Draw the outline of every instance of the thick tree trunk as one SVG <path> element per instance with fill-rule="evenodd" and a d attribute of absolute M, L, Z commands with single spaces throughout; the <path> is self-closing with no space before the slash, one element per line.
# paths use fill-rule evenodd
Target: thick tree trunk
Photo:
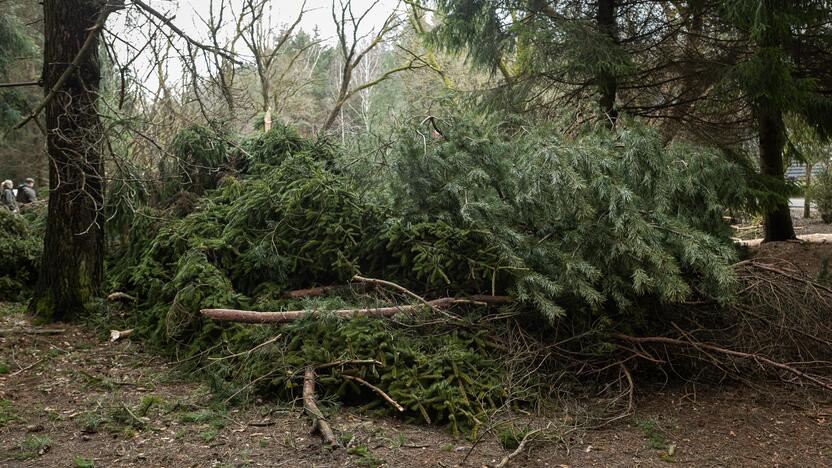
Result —
<path fill-rule="evenodd" d="M 785 184 L 785 170 L 783 158 L 783 154 L 786 138 L 786 132 L 781 111 L 761 108 L 758 111 L 758 120 L 760 163 L 761 174 L 772 180 L 777 181 L 781 185 Z M 777 241 L 783 241 L 796 238 L 792 222 L 791 214 L 787 200 L 781 199 L 773 206 L 766 207 L 763 220 L 764 228 L 764 242 Z"/>
<path fill-rule="evenodd" d="M 618 112 L 615 105 L 618 88 L 618 80 L 614 73 L 608 69 L 603 69 L 599 73 L 597 80 L 600 95 L 599 100 L 599 104 L 610 127 L 614 127 L 618 117 Z M 599 30 L 610 37 L 613 41 L 617 42 L 616 5 L 616 0 L 598 0 L 597 19 L 597 23 Z"/>
<path fill-rule="evenodd" d="M 103 277 L 104 222 L 102 210 L 104 197 L 104 170 L 101 153 L 102 143 L 102 130 L 96 108 L 100 77 L 97 21 L 101 18 L 104 2 L 100 0 L 44 0 L 44 80 L 47 93 L 78 55 L 89 34 L 95 35 L 91 50 L 47 103 L 46 110 L 47 149 L 50 161 L 48 214 L 41 271 L 31 307 L 40 318 L 50 321 L 67 320 L 91 309 L 99 293 Z"/>

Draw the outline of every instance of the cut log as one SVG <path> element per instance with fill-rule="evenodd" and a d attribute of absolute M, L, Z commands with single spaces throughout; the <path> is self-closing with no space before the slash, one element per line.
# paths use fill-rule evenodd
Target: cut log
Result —
<path fill-rule="evenodd" d="M 242 323 L 285 323 L 294 321 L 309 315 L 318 316 L 323 312 L 301 310 L 299 311 L 263 312 L 229 309 L 201 309 L 202 314 L 215 320 Z M 410 312 L 423 309 L 427 306 L 423 304 L 407 305 L 374 308 L 340 309 L 328 312 L 338 317 L 349 318 L 356 316 L 364 316 L 380 318 L 389 317 L 401 312 Z M 495 304 L 504 304 L 510 302 L 511 298 L 504 296 L 489 296 L 480 295 L 469 298 L 458 298 L 448 297 L 427 301 L 427 305 L 434 308 L 441 308 L 456 304 L 476 304 L 480 305 Z"/>
<path fill-rule="evenodd" d="M 315 393 L 315 381 L 316 375 L 313 367 L 308 367 L 304 372 L 303 395 L 303 402 L 305 411 L 312 421 L 312 431 L 320 434 L 325 444 L 332 446 L 339 446 L 331 427 L 316 404 Z"/>

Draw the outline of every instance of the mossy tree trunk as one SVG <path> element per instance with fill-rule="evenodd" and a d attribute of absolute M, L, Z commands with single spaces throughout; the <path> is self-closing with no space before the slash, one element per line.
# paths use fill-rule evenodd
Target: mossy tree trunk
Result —
<path fill-rule="evenodd" d="M 785 167 L 783 157 L 783 152 L 786 141 L 786 129 L 783 119 L 782 112 L 770 108 L 760 107 L 757 112 L 759 139 L 760 165 L 761 174 L 771 180 L 775 180 L 781 185 L 785 185 Z M 796 238 L 793 226 L 790 209 L 787 201 L 784 199 L 779 201 L 773 206 L 766 207 L 763 220 L 764 228 L 764 242 L 777 241 L 783 241 Z"/>
<path fill-rule="evenodd" d="M 98 55 L 98 30 L 95 26 L 106 3 L 100 0 L 44 0 L 44 83 L 47 96 L 64 72 L 77 57 L 89 35 L 94 33 L 92 48 L 48 101 L 45 110 L 48 154 L 50 162 L 48 214 L 41 271 L 31 308 L 39 318 L 49 321 L 69 320 L 92 308 L 100 291 L 103 275 L 104 235 L 103 227 L 104 169 L 101 155 L 103 134 L 97 110 L 100 70 Z"/>

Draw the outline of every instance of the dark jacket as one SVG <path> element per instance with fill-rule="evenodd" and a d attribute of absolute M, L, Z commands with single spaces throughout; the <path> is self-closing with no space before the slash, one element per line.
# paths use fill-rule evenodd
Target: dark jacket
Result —
<path fill-rule="evenodd" d="M 26 204 L 34 202 L 37 200 L 37 195 L 35 190 L 24 184 L 18 188 L 17 202 L 21 204 Z"/>
<path fill-rule="evenodd" d="M 0 203 L 8 209 L 14 212 L 18 210 L 18 206 L 15 198 L 13 190 L 8 188 L 3 190 L 2 199 L 0 199 Z"/>

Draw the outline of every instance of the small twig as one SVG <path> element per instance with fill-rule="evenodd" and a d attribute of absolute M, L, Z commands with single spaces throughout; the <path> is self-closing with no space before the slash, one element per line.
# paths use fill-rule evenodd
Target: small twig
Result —
<path fill-rule="evenodd" d="M 397 402 L 384 392 L 383 390 L 358 377 L 345 374 L 344 373 L 343 377 L 357 382 L 369 388 L 378 394 L 397 409 L 400 412 L 404 412 L 405 408 L 403 407 Z"/>
<path fill-rule="evenodd" d="M 231 355 L 217 358 L 209 357 L 209 360 L 214 361 L 220 361 L 237 357 L 245 355 L 247 356 L 255 351 L 272 343 L 276 341 L 281 338 L 282 334 L 278 334 L 278 335 L 246 351 L 239 352 Z"/>
<path fill-rule="evenodd" d="M 354 281 L 362 282 L 375 285 L 385 286 L 399 291 L 419 301 L 431 309 L 435 311 L 437 310 L 432 304 L 419 295 L 416 294 L 404 287 L 392 282 L 384 280 L 363 277 L 359 275 L 354 275 L 352 279 Z"/>
<path fill-rule="evenodd" d="M 315 366 L 314 369 L 317 370 L 328 369 L 334 367 L 338 367 L 346 365 L 381 365 L 383 364 L 379 361 L 371 359 L 364 360 L 344 360 L 336 361 Z"/>
<path fill-rule="evenodd" d="M 528 432 L 523 438 L 516 449 L 512 452 L 503 457 L 501 461 L 498 464 L 494 465 L 494 468 L 504 468 L 509 464 L 511 460 L 520 454 L 524 451 L 526 446 L 531 440 L 532 436 L 536 435 L 536 434 L 548 429 L 552 425 L 549 423 L 546 427 Z"/>
<path fill-rule="evenodd" d="M 142 426 L 146 424 L 146 421 L 143 420 L 133 413 L 133 412 L 126 403 L 122 402 L 122 406 L 133 419 Z"/>
<path fill-rule="evenodd" d="M 14 376 L 23 372 L 35 366 L 44 361 L 45 361 L 45 358 L 42 358 L 29 365 L 25 367 L 21 368 L 13 373 L 9 374 L 9 377 Z"/>

